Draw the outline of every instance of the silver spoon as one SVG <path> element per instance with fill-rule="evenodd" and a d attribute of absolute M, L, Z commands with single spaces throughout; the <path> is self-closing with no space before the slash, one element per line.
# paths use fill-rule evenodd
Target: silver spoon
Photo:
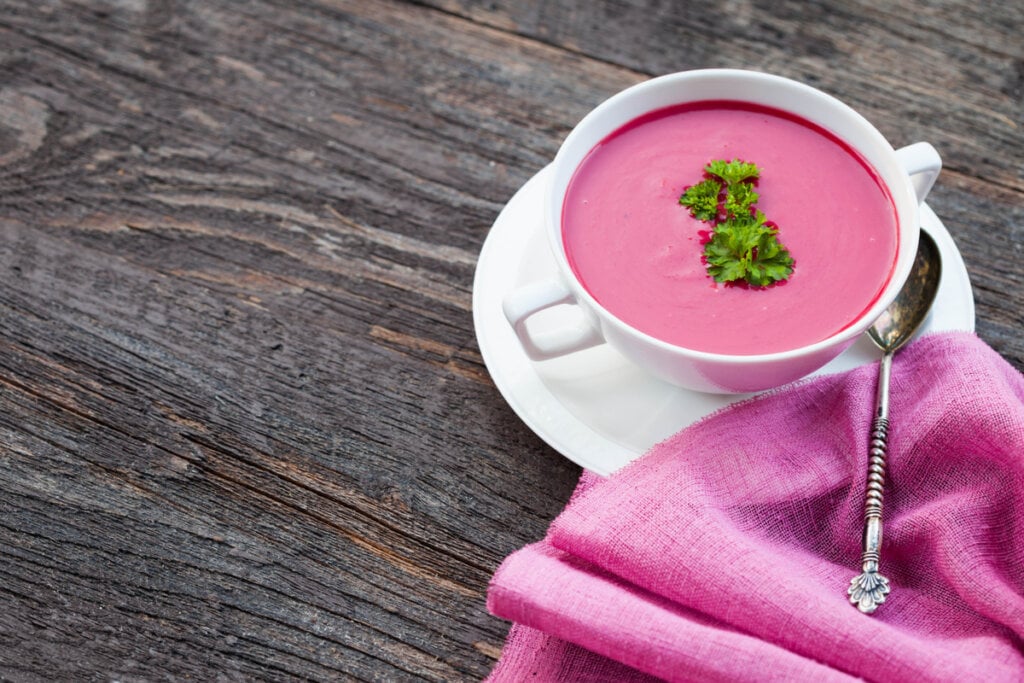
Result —
<path fill-rule="evenodd" d="M 851 580 L 848 592 L 850 602 L 865 614 L 872 614 L 890 592 L 889 580 L 878 572 L 882 537 L 882 506 L 887 450 L 887 435 L 889 424 L 889 381 L 893 356 L 911 337 L 925 319 L 935 298 L 941 275 L 941 257 L 935 242 L 926 232 L 921 231 L 917 254 L 909 277 L 894 301 L 868 331 L 869 338 L 884 352 L 879 368 L 875 405 L 875 416 L 872 425 L 864 518 L 862 573 Z"/>

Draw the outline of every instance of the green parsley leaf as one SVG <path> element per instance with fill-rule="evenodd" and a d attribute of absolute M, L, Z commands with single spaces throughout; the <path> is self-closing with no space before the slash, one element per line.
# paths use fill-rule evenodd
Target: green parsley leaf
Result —
<path fill-rule="evenodd" d="M 725 206 L 726 212 L 729 217 L 749 214 L 754 203 L 759 199 L 759 195 L 753 188 L 752 184 L 744 182 L 741 182 L 728 185 Z"/>
<path fill-rule="evenodd" d="M 710 240 L 705 244 L 704 253 L 710 275 L 718 282 L 725 282 L 746 279 L 749 264 L 753 258 L 753 253 L 763 228 L 762 216 L 747 216 L 733 218 L 716 225 Z"/>
<path fill-rule="evenodd" d="M 741 247 L 726 231 L 716 231 L 705 245 L 704 253 L 708 272 L 716 282 L 731 282 L 745 279 L 747 271 L 747 265 L 743 258 L 750 253 Z"/>
<path fill-rule="evenodd" d="M 756 164 L 746 162 L 736 159 L 732 161 L 718 160 L 710 162 L 704 169 L 708 174 L 722 179 L 726 184 L 731 185 L 758 178 L 760 172 Z"/>
<path fill-rule="evenodd" d="M 707 177 L 699 183 L 687 188 L 679 199 L 680 204 L 690 209 L 691 215 L 714 226 L 709 238 L 704 245 L 704 259 L 709 275 L 719 283 L 742 281 L 757 287 L 764 287 L 787 279 L 793 272 L 794 261 L 788 250 L 777 238 L 778 231 L 754 205 L 760 198 L 754 187 L 754 181 L 759 178 L 760 170 L 755 164 L 735 159 L 731 161 L 713 160 L 704 167 Z"/>
<path fill-rule="evenodd" d="M 736 216 L 716 225 L 710 240 L 705 245 L 704 254 L 708 272 L 717 282 L 727 282 L 743 280 L 754 286 L 763 287 L 785 279 L 791 274 L 794 262 L 789 252 L 777 239 L 777 231 L 767 225 L 764 214 L 758 210 L 755 215 Z"/>
<path fill-rule="evenodd" d="M 786 280 L 792 272 L 794 261 L 787 248 L 779 242 L 776 233 L 763 233 L 760 237 L 746 276 L 747 283 L 757 286 L 767 286 L 779 281 Z"/>
<path fill-rule="evenodd" d="M 689 208 L 692 216 L 702 221 L 711 221 L 717 216 L 719 209 L 719 197 L 721 190 L 721 183 L 714 179 L 706 179 L 701 182 L 687 188 L 679 200 L 680 204 Z"/>

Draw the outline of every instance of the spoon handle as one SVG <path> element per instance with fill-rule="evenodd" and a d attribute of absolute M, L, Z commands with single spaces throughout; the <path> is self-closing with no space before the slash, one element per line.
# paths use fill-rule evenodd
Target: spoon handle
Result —
<path fill-rule="evenodd" d="M 864 513 L 864 524 L 862 562 L 862 573 L 851 580 L 848 591 L 849 599 L 862 613 L 871 614 L 886 598 L 890 591 L 889 580 L 878 572 L 882 539 L 882 515 L 889 420 L 889 382 L 893 352 L 885 352 L 880 363 L 874 415 L 869 448 L 869 464 Z"/>

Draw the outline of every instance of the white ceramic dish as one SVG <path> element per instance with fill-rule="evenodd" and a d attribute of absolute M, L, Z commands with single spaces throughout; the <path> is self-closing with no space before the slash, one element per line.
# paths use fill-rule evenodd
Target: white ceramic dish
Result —
<path fill-rule="evenodd" d="M 485 241 L 477 265 L 473 295 L 474 324 L 482 356 L 499 391 L 522 420 L 551 447 L 581 466 L 604 476 L 614 472 L 662 440 L 707 415 L 751 394 L 719 395 L 689 391 L 653 378 L 606 344 L 547 361 L 535 362 L 528 359 L 502 311 L 502 299 L 511 289 L 557 274 L 557 267 L 549 249 L 543 227 L 544 174 L 551 172 L 548 166 L 526 183 L 512 198 L 498 216 Z M 974 303 L 969 277 L 956 245 L 936 214 L 925 203 L 921 211 L 922 227 L 935 239 L 943 256 L 943 274 L 936 303 L 921 331 L 974 330 Z M 840 372 L 877 360 L 881 353 L 864 337 L 814 375 Z M 559 325 L 566 315 L 579 315 L 579 311 L 570 307 L 556 307 L 537 315 L 534 325 Z"/>
<path fill-rule="evenodd" d="M 794 381 L 832 361 L 855 341 L 895 298 L 913 265 L 919 231 L 920 207 L 942 167 L 938 151 L 923 141 L 894 150 L 869 121 L 835 97 L 797 81 L 771 74 L 739 69 L 699 69 L 666 74 L 638 83 L 613 95 L 585 115 L 566 136 L 549 168 L 541 214 L 557 274 L 507 293 L 502 308 L 531 360 L 545 360 L 587 349 L 603 341 L 659 379 L 693 390 L 720 393 L 759 391 Z M 586 158 L 599 158 L 606 139 L 609 152 L 616 147 L 614 132 L 664 108 L 718 100 L 733 100 L 777 110 L 824 129 L 841 140 L 872 169 L 879 183 L 885 187 L 895 214 L 898 243 L 890 275 L 868 307 L 837 332 L 815 342 L 789 348 L 741 355 L 686 348 L 645 333 L 600 303 L 585 286 L 569 261 L 562 238 L 562 218 L 572 180 Z M 580 308 L 586 320 L 578 324 L 568 318 L 538 334 L 530 323 L 536 313 L 565 303 Z M 646 182 L 629 183 L 623 168 L 621 195 L 605 187 L 623 203 L 621 210 L 629 213 L 634 202 L 656 201 Z M 622 215 L 612 220 L 608 206 L 596 220 L 614 232 L 616 242 L 645 242 Z M 669 141 L 665 152 L 648 149 L 634 154 L 646 158 L 652 174 L 672 173 Z M 650 283 L 672 291 L 671 277 L 656 266 Z M 745 316 L 729 316 L 730 335 L 752 335 L 737 323 L 751 323 Z M 707 150 L 728 157 L 727 144 L 712 136 Z M 643 270 L 629 273 L 609 264 L 600 271 L 632 279 Z M 683 136 L 672 136 L 682 156 L 694 151 Z M 828 229 L 846 233 L 849 228 L 836 223 Z M 684 315 L 675 311 L 685 321 L 697 313 Z M 701 307 L 699 315 L 712 317 Z"/>

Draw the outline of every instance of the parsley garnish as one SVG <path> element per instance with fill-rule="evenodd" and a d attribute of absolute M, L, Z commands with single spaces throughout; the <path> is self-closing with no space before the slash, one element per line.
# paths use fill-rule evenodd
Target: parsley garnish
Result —
<path fill-rule="evenodd" d="M 725 208 L 727 216 L 741 216 L 749 214 L 755 202 L 759 199 L 759 195 L 753 188 L 752 184 L 743 182 L 728 185 L 725 201 Z"/>
<path fill-rule="evenodd" d="M 777 238 L 778 230 L 755 205 L 760 196 L 753 188 L 761 172 L 755 164 L 736 160 L 714 160 L 704 167 L 705 179 L 685 190 L 679 201 L 697 219 L 715 224 L 704 246 L 704 259 L 709 274 L 715 281 L 723 283 L 743 281 L 757 287 L 764 287 L 787 279 L 793 271 L 794 259 Z"/>
<path fill-rule="evenodd" d="M 709 174 L 721 179 L 721 180 L 730 185 L 749 180 L 756 180 L 759 176 L 759 170 L 755 164 L 736 160 L 729 162 L 722 160 L 717 160 L 709 163 L 704 170 Z"/>
<path fill-rule="evenodd" d="M 691 214 L 696 218 L 703 221 L 711 221 L 717 217 L 719 210 L 720 195 L 722 188 L 721 184 L 717 179 L 709 178 L 697 184 L 687 188 L 680 199 L 680 203 L 690 208 Z"/>
<path fill-rule="evenodd" d="M 716 225 L 710 239 L 705 245 L 704 254 L 709 274 L 718 282 L 744 280 L 752 285 L 762 287 L 787 278 L 792 271 L 793 260 L 788 251 L 777 239 L 777 230 L 766 225 L 764 214 L 759 211 L 755 214 L 731 218 Z"/>

